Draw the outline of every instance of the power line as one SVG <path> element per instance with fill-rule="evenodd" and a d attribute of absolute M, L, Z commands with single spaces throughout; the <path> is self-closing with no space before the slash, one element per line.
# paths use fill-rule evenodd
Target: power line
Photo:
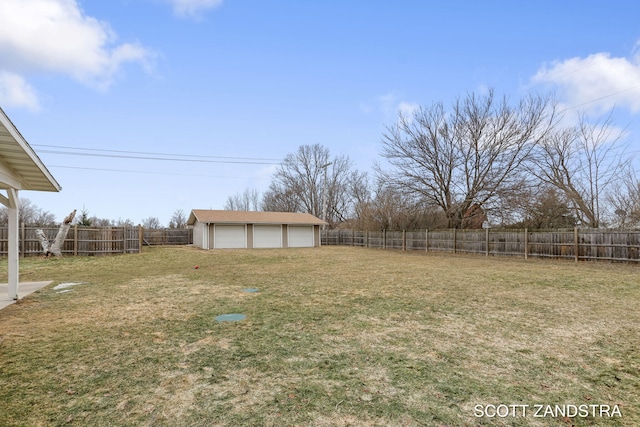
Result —
<path fill-rule="evenodd" d="M 38 144 L 32 144 L 32 146 L 54 148 L 58 150 L 52 150 L 46 149 L 37 151 L 43 153 L 69 155 L 111 158 L 120 158 L 144 160 L 174 161 L 204 163 L 256 164 L 272 165 L 281 163 L 281 159 L 269 158 L 237 157 L 233 157 L 202 155 L 167 153 L 102 149 L 52 145 Z M 69 150 L 78 150 L 76 151 L 67 151 Z"/>
<path fill-rule="evenodd" d="M 150 171 L 130 170 L 103 168 L 81 167 L 58 165 L 48 165 L 48 167 L 53 168 L 58 168 L 79 170 L 100 171 L 108 172 L 131 173 L 145 174 L 156 175 L 177 176 L 194 177 L 217 178 L 226 179 L 261 179 L 254 177 L 245 177 L 223 176 L 219 176 L 199 174 L 184 174 L 168 172 L 156 172 Z"/>
<path fill-rule="evenodd" d="M 577 105 L 565 108 L 562 112 L 581 107 L 585 105 L 605 99 L 614 96 L 636 89 L 640 89 L 640 85 L 638 85 L 628 88 L 596 98 L 582 103 Z"/>
<path fill-rule="evenodd" d="M 59 154 L 81 156 L 108 158 L 117 158 L 130 159 L 147 160 L 170 161 L 183 162 L 206 163 L 216 163 L 239 164 L 273 165 L 278 163 L 273 162 L 259 161 L 229 160 L 220 160 L 198 159 L 195 158 L 191 159 L 169 158 L 145 156 L 124 155 L 110 154 L 86 153 L 82 153 L 66 151 L 46 150 L 39 150 L 39 153 Z"/>

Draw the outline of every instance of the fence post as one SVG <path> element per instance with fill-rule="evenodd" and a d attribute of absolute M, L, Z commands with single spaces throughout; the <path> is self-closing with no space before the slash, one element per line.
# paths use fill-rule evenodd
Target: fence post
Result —
<path fill-rule="evenodd" d="M 404 229 L 402 232 L 402 250 L 405 251 L 406 251 L 406 232 Z"/>
<path fill-rule="evenodd" d="M 21 257 L 25 257 L 26 247 L 26 239 L 25 241 L 26 235 L 26 226 L 24 222 L 21 222 L 21 236 L 20 240 L 21 244 L 19 247 L 20 255 Z"/>
<path fill-rule="evenodd" d="M 457 253 L 456 248 L 457 240 L 457 232 L 455 227 L 453 230 L 453 253 L 455 254 Z"/>
<path fill-rule="evenodd" d="M 353 228 L 351 231 L 351 240 L 352 246 L 355 246 L 355 231 Z"/>
<path fill-rule="evenodd" d="M 369 229 L 365 230 L 365 247 L 368 248 L 369 246 L 369 230 L 367 230 Z"/>
<path fill-rule="evenodd" d="M 142 225 L 138 225 L 139 243 L 139 254 L 140 252 L 141 254 L 144 241 L 144 229 Z"/>
<path fill-rule="evenodd" d="M 574 227 L 574 262 L 577 263 L 579 258 L 579 246 L 578 231 L 578 227 Z"/>
<path fill-rule="evenodd" d="M 425 229 L 425 252 L 428 252 L 429 250 L 429 230 L 427 229 Z"/>
<path fill-rule="evenodd" d="M 386 249 L 387 245 L 387 229 L 383 230 L 383 236 L 382 241 L 383 239 L 382 245 L 383 249 Z"/>
<path fill-rule="evenodd" d="M 524 257 L 526 261 L 528 258 L 528 228 L 525 228 L 524 231 Z"/>
<path fill-rule="evenodd" d="M 74 245 L 74 256 L 77 256 L 78 254 L 78 225 L 77 222 L 74 226 L 74 241 L 73 239 Z"/>
<path fill-rule="evenodd" d="M 122 228 L 123 236 L 123 253 L 127 254 L 127 227 L 125 224 Z"/>
<path fill-rule="evenodd" d="M 489 230 L 491 230 L 487 227 L 486 229 L 485 227 L 485 256 L 489 257 L 490 250 L 489 246 L 490 242 L 489 235 Z"/>

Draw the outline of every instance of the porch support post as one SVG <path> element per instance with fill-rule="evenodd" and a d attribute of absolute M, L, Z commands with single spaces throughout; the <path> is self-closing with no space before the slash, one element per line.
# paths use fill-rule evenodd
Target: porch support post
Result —
<path fill-rule="evenodd" d="M 7 207 L 8 221 L 8 298 L 14 300 L 18 300 L 19 266 L 19 207 L 18 190 L 10 187 L 7 191 L 8 197 L 0 196 L 0 201 Z"/>

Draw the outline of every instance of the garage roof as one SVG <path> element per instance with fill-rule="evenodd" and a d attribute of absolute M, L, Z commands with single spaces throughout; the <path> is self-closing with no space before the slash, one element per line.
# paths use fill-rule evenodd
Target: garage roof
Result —
<path fill-rule="evenodd" d="M 11 121 L 0 107 L 0 189 L 13 188 L 17 190 L 30 190 L 59 192 L 61 187 Z"/>
<path fill-rule="evenodd" d="M 192 225 L 197 221 L 204 223 L 266 224 L 317 225 L 328 224 L 317 217 L 307 213 L 277 212 L 242 211 L 220 210 L 197 210 L 192 210 L 188 220 L 188 224 Z"/>

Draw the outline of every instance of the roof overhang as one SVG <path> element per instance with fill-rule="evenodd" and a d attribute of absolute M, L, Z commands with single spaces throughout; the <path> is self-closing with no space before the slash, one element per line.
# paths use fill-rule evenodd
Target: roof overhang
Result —
<path fill-rule="evenodd" d="M 18 190 L 28 190 L 58 192 L 61 187 L 11 121 L 0 107 L 0 190 L 6 190 L 7 196 L 0 194 L 0 203 L 7 207 L 8 236 L 7 241 L 8 266 L 7 270 L 8 282 L 8 296 L 10 300 L 18 300 L 19 270 L 19 201 Z"/>
<path fill-rule="evenodd" d="M 9 189 L 59 192 L 61 187 L 37 155 L 0 107 L 0 189 Z"/>
<path fill-rule="evenodd" d="M 326 225 L 327 223 L 308 213 L 278 212 L 252 211 L 211 210 L 203 210 L 195 209 L 191 211 L 187 224 L 192 226 L 197 222 L 208 224 L 276 224 L 301 225 Z"/>

